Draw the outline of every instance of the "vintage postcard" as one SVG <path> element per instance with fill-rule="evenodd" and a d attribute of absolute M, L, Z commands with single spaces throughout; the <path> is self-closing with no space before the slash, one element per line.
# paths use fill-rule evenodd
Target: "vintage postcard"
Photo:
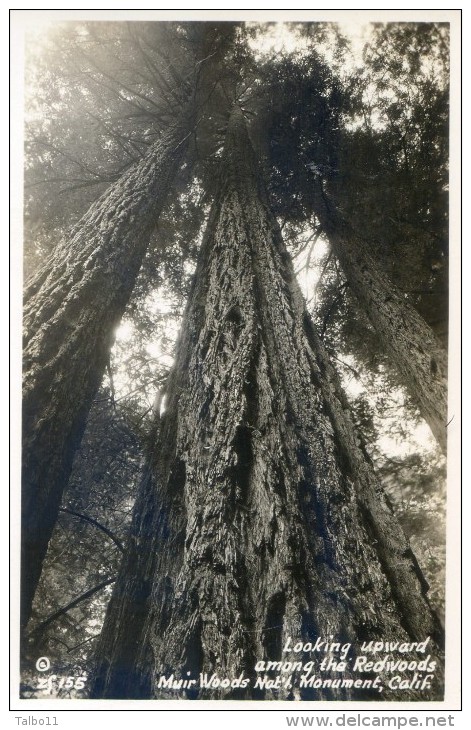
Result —
<path fill-rule="evenodd" d="M 459 566 L 459 270 L 460 11 L 146 11 L 12 11 L 14 150 L 14 237 L 24 241 L 14 292 L 16 359 L 18 378 L 12 427 L 18 448 L 12 487 L 13 519 L 12 705 L 23 725 L 38 710 L 54 725 L 56 710 L 171 709 L 361 711 L 459 710 Z"/>

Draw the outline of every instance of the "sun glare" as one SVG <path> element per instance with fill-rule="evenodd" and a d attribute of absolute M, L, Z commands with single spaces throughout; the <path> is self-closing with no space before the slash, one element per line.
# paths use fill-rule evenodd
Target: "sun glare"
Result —
<path fill-rule="evenodd" d="M 277 22 L 279 23 L 268 24 L 248 23 L 248 26 L 257 27 L 259 32 L 249 43 L 250 46 L 256 57 L 260 57 L 266 55 L 299 53 L 307 50 L 309 43 L 308 38 L 303 38 L 297 33 L 293 31 L 290 23 Z"/>

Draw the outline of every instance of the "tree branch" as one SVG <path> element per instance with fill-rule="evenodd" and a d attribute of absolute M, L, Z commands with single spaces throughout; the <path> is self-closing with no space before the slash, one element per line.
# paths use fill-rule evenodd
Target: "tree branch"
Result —
<path fill-rule="evenodd" d="M 327 325 L 331 315 L 342 299 L 344 290 L 348 287 L 348 282 L 344 282 L 340 287 L 338 292 L 331 305 L 325 315 L 323 321 L 322 328 L 320 333 L 320 337 L 323 341 L 326 331 Z"/>
<path fill-rule="evenodd" d="M 29 636 L 41 635 L 47 627 L 61 616 L 65 614 L 69 611 L 101 590 L 116 581 L 116 576 L 108 578 L 79 596 L 72 601 L 49 616 L 46 620 L 42 622 L 30 632 Z"/>
<path fill-rule="evenodd" d="M 62 508 L 58 511 L 69 514 L 78 518 L 95 526 L 105 534 L 112 539 L 115 544 L 122 553 L 124 553 L 124 548 L 122 543 L 119 539 L 113 532 L 103 525 L 96 520 L 88 516 L 81 513 L 76 512 L 67 508 Z"/>

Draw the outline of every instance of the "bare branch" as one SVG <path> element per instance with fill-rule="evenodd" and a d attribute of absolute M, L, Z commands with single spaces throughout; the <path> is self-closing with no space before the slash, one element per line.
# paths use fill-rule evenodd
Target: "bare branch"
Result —
<path fill-rule="evenodd" d="M 31 631 L 29 635 L 31 637 L 36 636 L 40 636 L 48 626 L 60 617 L 84 601 L 90 598 L 95 594 L 107 586 L 110 585 L 116 581 L 116 576 L 108 578 L 100 583 L 79 596 L 72 601 L 49 616 L 46 620 L 42 622 Z"/>
<path fill-rule="evenodd" d="M 119 539 L 113 532 L 93 518 L 90 517 L 81 513 L 76 512 L 67 508 L 60 508 L 60 512 L 66 513 L 74 516 L 78 518 L 95 526 L 105 534 L 112 539 L 115 544 L 122 553 L 124 553 L 124 548 L 122 543 Z"/>

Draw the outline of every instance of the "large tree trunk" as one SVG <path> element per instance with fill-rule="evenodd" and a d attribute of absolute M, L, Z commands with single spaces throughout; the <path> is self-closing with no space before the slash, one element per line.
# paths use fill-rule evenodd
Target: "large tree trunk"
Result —
<path fill-rule="evenodd" d="M 256 661 L 299 661 L 300 657 L 285 645 L 290 640 L 352 642 L 352 661 L 364 640 L 430 641 L 430 653 L 440 655 L 441 629 L 426 597 L 426 584 L 408 544 L 375 479 L 370 462 L 358 440 L 340 386 L 307 313 L 284 244 L 261 187 L 242 112 L 235 111 L 229 123 L 220 192 L 209 221 L 173 369 L 166 388 L 166 410 L 156 425 L 135 510 L 128 549 L 102 631 L 91 695 L 95 698 L 247 698 L 412 699 L 441 697 L 440 669 L 430 691 L 404 690 L 399 695 L 385 685 L 383 691 L 343 686 L 315 689 L 294 684 L 271 689 L 256 681 Z M 245 688 L 200 687 L 199 673 L 235 679 L 242 674 L 250 681 Z M 171 676 L 198 681 L 179 690 L 164 686 Z M 343 674 L 324 672 L 323 679 L 353 678 L 349 668 Z M 326 654 L 307 657 L 319 662 Z"/>
<path fill-rule="evenodd" d="M 129 298 L 152 232 L 186 148 L 186 142 L 191 126 L 191 111 L 189 106 L 182 114 L 181 121 L 173 125 L 139 162 L 126 173 L 95 202 L 46 265 L 27 287 L 24 308 L 24 366 L 22 504 L 21 621 L 24 627 L 30 616 L 32 603 L 50 538 L 56 521 L 63 491 L 69 478 L 74 454 L 80 442 L 88 412 L 108 362 L 114 334 Z"/>
<path fill-rule="evenodd" d="M 395 366 L 403 384 L 424 418 L 442 449 L 446 453 L 447 437 L 446 433 L 447 419 L 447 355 L 430 327 L 416 310 L 394 286 L 387 275 L 370 254 L 360 235 L 354 233 L 335 208 L 333 202 L 321 191 L 317 197 L 316 213 L 338 259 L 351 289 L 379 337 L 383 349 Z"/>

